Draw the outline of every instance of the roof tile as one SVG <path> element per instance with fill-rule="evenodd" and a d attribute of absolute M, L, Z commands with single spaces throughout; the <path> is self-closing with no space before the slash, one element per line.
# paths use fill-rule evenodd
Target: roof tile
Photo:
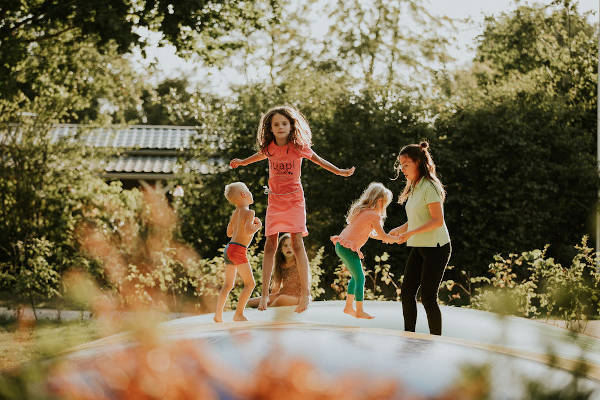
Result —
<path fill-rule="evenodd" d="M 170 150 L 190 148 L 191 139 L 200 132 L 194 127 L 173 127 L 146 125 L 144 126 L 130 126 L 118 128 L 94 128 L 82 132 L 83 139 L 86 144 L 98 147 L 131 148 L 150 149 L 166 149 Z M 78 133 L 81 126 L 70 124 L 59 125 L 51 131 L 52 138 L 56 139 L 68 136 L 73 136 Z"/>
<path fill-rule="evenodd" d="M 170 174 L 179 172 L 181 167 L 176 156 L 159 156 L 137 155 L 130 155 L 117 157 L 109 160 L 104 167 L 104 171 L 110 173 L 147 173 Z M 221 162 L 217 160 L 206 162 L 200 162 L 193 160 L 187 163 L 186 170 L 193 169 L 202 174 L 206 174 L 215 169 Z"/>

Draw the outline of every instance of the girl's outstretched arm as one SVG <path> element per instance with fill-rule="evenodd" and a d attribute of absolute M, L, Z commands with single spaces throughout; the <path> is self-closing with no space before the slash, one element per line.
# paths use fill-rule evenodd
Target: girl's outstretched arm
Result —
<path fill-rule="evenodd" d="M 235 158 L 230 161 L 230 166 L 235 169 L 239 166 L 245 166 L 250 164 L 256 162 L 266 159 L 267 157 L 265 154 L 261 153 L 256 153 L 245 159 L 241 159 Z"/>
<path fill-rule="evenodd" d="M 334 174 L 346 177 L 350 176 L 354 173 L 355 167 L 347 169 L 341 169 L 337 167 L 328 161 L 319 156 L 313 152 L 313 156 L 309 159 L 314 163 Z"/>
<path fill-rule="evenodd" d="M 404 223 L 404 224 L 391 230 L 389 233 L 390 235 L 397 236 L 407 231 L 408 225 L 408 223 Z"/>
<path fill-rule="evenodd" d="M 398 238 L 389 234 L 385 233 L 382 226 L 381 227 L 381 223 L 378 219 L 377 221 L 373 223 L 372 227 L 377 235 L 373 237 L 375 238 L 382 241 L 386 243 L 393 243 L 397 242 Z"/>

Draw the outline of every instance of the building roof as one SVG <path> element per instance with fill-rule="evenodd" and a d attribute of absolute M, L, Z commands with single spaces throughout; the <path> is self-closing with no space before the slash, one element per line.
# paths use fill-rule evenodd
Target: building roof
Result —
<path fill-rule="evenodd" d="M 108 173 L 116 173 L 120 172 L 127 173 L 151 173 L 174 174 L 178 173 L 181 169 L 181 164 L 178 164 L 178 156 L 166 156 L 131 155 L 127 156 L 122 156 L 108 160 L 103 169 Z M 206 174 L 211 171 L 211 163 L 207 162 L 200 162 L 191 160 L 188 165 L 199 173 Z"/>
<path fill-rule="evenodd" d="M 180 169 L 177 164 L 177 157 L 173 156 L 122 156 L 107 161 L 104 170 L 107 172 L 142 172 L 165 173 L 171 174 L 176 172 Z"/>
<path fill-rule="evenodd" d="M 82 141 L 87 145 L 97 147 L 121 149 L 121 155 L 110 158 L 104 162 L 104 177 L 112 179 L 172 179 L 182 170 L 182 164 L 178 162 L 178 157 L 192 147 L 195 138 L 208 138 L 208 135 L 201 133 L 196 127 L 182 126 L 134 125 L 102 128 L 97 128 L 74 124 L 62 124 L 56 126 L 50 133 L 52 139 L 57 139 L 68 137 Z M 200 162 L 193 159 L 185 163 L 185 170 L 193 170 L 201 174 L 208 174 L 219 162 Z"/>
<path fill-rule="evenodd" d="M 86 145 L 90 145 L 96 147 L 103 147 L 125 149 L 142 149 L 183 150 L 191 148 L 194 136 L 203 136 L 196 127 L 183 126 L 134 125 L 117 127 L 97 128 L 74 124 L 61 124 L 52 129 L 50 134 L 53 139 L 57 139 L 65 137 L 71 137 L 75 138 L 79 134 L 79 140 L 82 140 Z"/>
<path fill-rule="evenodd" d="M 191 149 L 195 140 L 201 140 L 205 141 L 214 140 L 215 136 L 200 132 L 198 127 L 186 126 L 136 125 L 105 127 L 96 127 L 74 124 L 59 124 L 50 130 L 49 137 L 51 141 L 57 141 L 61 139 L 83 143 L 88 146 L 118 150 L 118 154 L 103 161 L 104 169 L 103 177 L 111 179 L 131 180 L 142 179 L 170 179 L 176 177 L 179 172 L 192 170 L 201 174 L 206 174 L 219 170 L 226 164 L 221 160 L 210 160 L 206 161 L 188 160 L 182 163 L 178 159 Z M 9 128 L 11 134 L 18 142 L 21 131 L 19 125 L 14 125 Z M 206 143 L 211 147 L 215 145 Z"/>

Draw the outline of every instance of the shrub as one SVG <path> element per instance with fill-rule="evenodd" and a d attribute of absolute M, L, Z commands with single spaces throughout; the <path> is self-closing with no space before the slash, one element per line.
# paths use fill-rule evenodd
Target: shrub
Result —
<path fill-rule="evenodd" d="M 600 255 L 587 245 L 588 237 L 584 236 L 579 245 L 574 246 L 577 253 L 567 269 L 553 259 L 546 257 L 548 245 L 541 249 L 524 252 L 519 255 L 510 253 L 507 259 L 499 255 L 494 256 L 495 262 L 489 266 L 492 277 L 474 277 L 469 280 L 476 285 L 485 284 L 474 288 L 475 293 L 471 299 L 471 305 L 476 308 L 528 317 L 558 318 L 564 321 L 568 329 L 579 331 L 584 331 L 588 319 L 598 315 L 600 308 L 600 272 L 598 268 L 600 261 Z"/>

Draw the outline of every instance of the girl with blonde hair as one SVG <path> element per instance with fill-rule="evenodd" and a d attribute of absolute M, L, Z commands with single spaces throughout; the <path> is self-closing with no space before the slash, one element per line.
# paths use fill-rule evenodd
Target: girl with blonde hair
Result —
<path fill-rule="evenodd" d="M 229 163 L 233 169 L 266 159 L 269 163 L 269 181 L 265 191 L 268 195 L 268 203 L 265 221 L 265 233 L 266 239 L 263 260 L 263 284 L 259 310 L 265 310 L 269 302 L 269 290 L 279 232 L 289 232 L 300 278 L 301 294 L 295 312 L 303 312 L 308 307 L 310 292 L 308 259 L 302 237 L 308 235 L 306 224 L 306 209 L 303 188 L 300 180 L 302 159 L 306 158 L 332 173 L 346 177 L 352 175 L 355 168 L 341 169 L 316 154 L 312 149 L 312 133 L 307 121 L 300 111 L 290 106 L 278 106 L 268 111 L 262 117 L 258 126 L 257 137 L 258 152 L 245 159 L 234 159 Z"/>
<path fill-rule="evenodd" d="M 357 318 L 373 319 L 374 317 L 363 311 L 363 302 L 365 277 L 361 262 L 364 257 L 360 249 L 365 244 L 369 237 L 373 237 L 386 243 L 393 243 L 397 241 L 396 237 L 386 234 L 382 227 L 386 216 L 386 209 L 392 199 L 392 192 L 381 183 L 372 182 L 361 195 L 351 206 L 346 217 L 347 225 L 339 235 L 332 236 L 331 240 L 335 245 L 335 251 L 351 274 L 352 277 L 348 285 L 348 292 L 344 312 Z M 356 309 L 353 308 L 356 301 Z"/>

